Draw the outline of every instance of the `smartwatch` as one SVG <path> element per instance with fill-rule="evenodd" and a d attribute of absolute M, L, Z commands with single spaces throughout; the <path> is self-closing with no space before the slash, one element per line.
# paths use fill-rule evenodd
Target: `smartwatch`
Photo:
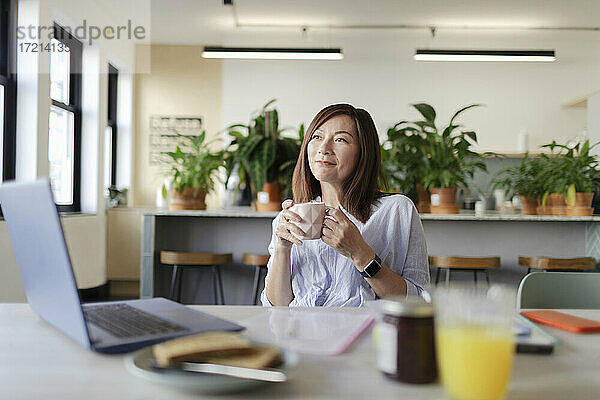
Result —
<path fill-rule="evenodd" d="M 381 259 L 376 255 L 375 254 L 375 258 L 365 267 L 363 271 L 359 271 L 362 276 L 366 278 L 371 278 L 375 276 L 379 271 L 381 268 Z"/>

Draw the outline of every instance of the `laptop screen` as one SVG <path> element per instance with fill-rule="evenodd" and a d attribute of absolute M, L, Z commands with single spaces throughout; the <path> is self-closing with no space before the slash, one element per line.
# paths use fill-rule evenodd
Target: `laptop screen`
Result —
<path fill-rule="evenodd" d="M 0 202 L 29 305 L 38 315 L 63 332 L 87 347 L 91 346 L 89 335 L 84 319 L 78 292 L 59 216 L 53 198 L 49 181 L 45 178 L 32 182 L 12 182 L 0 184 Z"/>

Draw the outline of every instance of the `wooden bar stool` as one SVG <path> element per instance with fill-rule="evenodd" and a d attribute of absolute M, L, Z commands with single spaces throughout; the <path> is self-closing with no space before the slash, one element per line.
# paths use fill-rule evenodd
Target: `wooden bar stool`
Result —
<path fill-rule="evenodd" d="M 215 304 L 224 304 L 224 295 L 220 270 L 220 265 L 232 263 L 232 253 L 223 254 L 171 251 L 160 251 L 160 263 L 168 265 L 173 265 L 173 269 L 169 297 L 179 302 L 181 299 L 182 284 L 181 284 L 183 272 L 186 268 L 211 267 L 213 278 L 213 284 Z M 177 283 L 179 276 L 179 285 Z M 220 296 L 220 303 L 218 300 Z"/>
<path fill-rule="evenodd" d="M 596 260 L 592 257 L 568 258 L 533 257 L 518 256 L 519 265 L 523 266 L 528 268 L 527 273 L 530 273 L 532 269 L 539 269 L 547 271 L 585 271 L 594 270 L 596 267 Z"/>
<path fill-rule="evenodd" d="M 473 271 L 474 282 L 477 284 L 477 271 L 484 271 L 485 273 L 487 283 L 489 286 L 489 277 L 488 270 L 500 267 L 500 257 L 465 257 L 443 256 L 429 256 L 429 263 L 437 268 L 436 279 L 435 284 L 438 285 L 441 269 L 446 269 L 446 285 L 449 284 L 451 270 L 469 271 Z"/>
<path fill-rule="evenodd" d="M 257 303 L 258 297 L 260 278 L 262 271 L 265 271 L 266 276 L 267 264 L 270 257 L 269 255 L 243 253 L 243 264 L 254 268 L 254 272 L 253 295 L 251 304 L 255 305 Z"/>

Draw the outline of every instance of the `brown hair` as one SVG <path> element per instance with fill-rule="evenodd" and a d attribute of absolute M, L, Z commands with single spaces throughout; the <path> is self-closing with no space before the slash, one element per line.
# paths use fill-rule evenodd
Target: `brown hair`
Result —
<path fill-rule="evenodd" d="M 377 199 L 385 195 L 380 189 L 380 185 L 387 191 L 387 183 L 381 165 L 381 153 L 377 131 L 374 123 L 370 115 L 366 110 L 354 107 L 348 104 L 334 104 L 324 108 L 314 117 L 306 132 L 301 146 L 300 153 L 293 175 L 292 184 L 294 202 L 298 203 L 307 202 L 322 194 L 319 181 L 315 178 L 310 169 L 308 160 L 307 145 L 316 129 L 333 117 L 339 115 L 347 115 L 354 121 L 358 137 L 359 149 L 358 158 L 355 169 L 342 185 L 343 192 L 342 205 L 347 211 L 363 223 L 367 221 L 371 214 L 371 208 Z"/>

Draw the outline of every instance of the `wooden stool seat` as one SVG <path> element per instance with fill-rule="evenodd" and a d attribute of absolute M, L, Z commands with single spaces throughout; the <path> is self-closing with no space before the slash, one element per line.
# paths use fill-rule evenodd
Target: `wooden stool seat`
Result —
<path fill-rule="evenodd" d="M 518 256 L 519 265 L 523 266 L 528 268 L 527 274 L 533 269 L 540 269 L 548 271 L 583 271 L 594 270 L 596 267 L 596 260 L 592 257 L 568 258 L 533 257 Z"/>
<path fill-rule="evenodd" d="M 267 265 L 270 258 L 270 255 L 259 254 L 243 253 L 243 264 L 247 265 L 254 268 L 253 296 L 251 300 L 251 304 L 255 305 L 257 303 L 258 297 L 260 278 L 262 271 L 265 271 L 266 275 Z"/>
<path fill-rule="evenodd" d="M 219 254 L 215 253 L 193 252 L 169 251 L 160 251 L 160 263 L 168 265 L 173 265 L 173 270 L 169 297 L 177 301 L 181 301 L 182 281 L 183 272 L 185 268 L 200 267 L 200 268 L 211 267 L 213 278 L 213 284 L 215 303 L 225 304 L 220 265 L 228 264 L 232 263 L 233 258 L 231 253 Z"/>
<path fill-rule="evenodd" d="M 473 271 L 475 285 L 477 282 L 477 271 L 484 271 L 486 275 L 486 280 L 489 286 L 489 276 L 488 271 L 491 269 L 499 268 L 500 264 L 500 257 L 470 257 L 448 256 L 429 256 L 429 261 L 430 265 L 437 267 L 436 279 L 435 283 L 438 284 L 441 270 L 446 269 L 446 284 L 449 284 L 450 274 L 450 270 Z"/>
<path fill-rule="evenodd" d="M 232 253 L 220 254 L 213 253 L 191 252 L 165 251 L 160 251 L 160 261 L 164 264 L 173 264 L 191 266 L 206 266 L 228 264 L 232 262 Z"/>

